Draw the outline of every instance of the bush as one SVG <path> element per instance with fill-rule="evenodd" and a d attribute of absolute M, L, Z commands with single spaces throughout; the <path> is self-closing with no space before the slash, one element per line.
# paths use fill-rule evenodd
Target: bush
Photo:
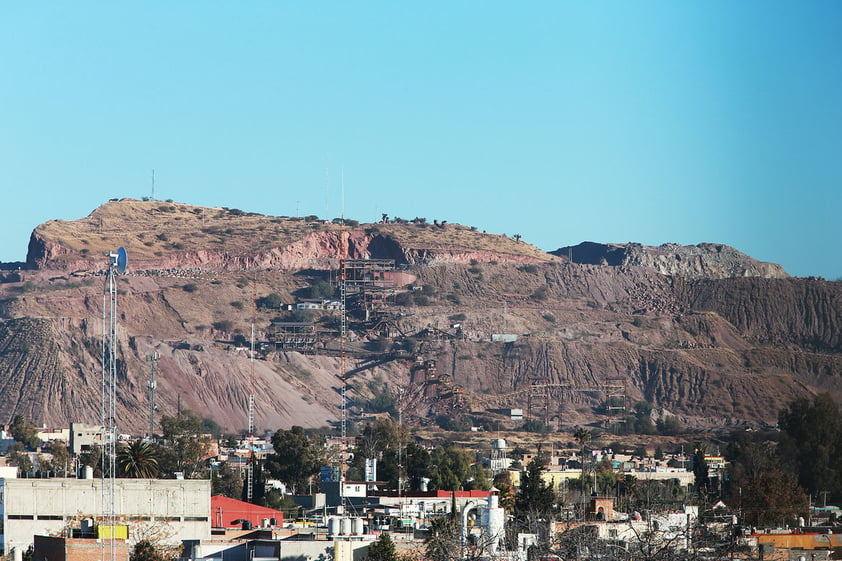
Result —
<path fill-rule="evenodd" d="M 547 299 L 547 293 L 548 291 L 546 286 L 542 286 L 537 289 L 532 293 L 531 298 L 535 300 L 543 301 Z"/>
<path fill-rule="evenodd" d="M 279 308 L 283 302 L 281 295 L 277 293 L 272 293 L 266 296 L 258 298 L 255 302 L 258 308 L 271 310 Z"/>
<path fill-rule="evenodd" d="M 632 322 L 632 324 L 636 327 L 640 327 L 643 325 L 643 321 L 641 317 L 635 317 Z"/>
<path fill-rule="evenodd" d="M 334 288 L 330 282 L 321 281 L 309 287 L 308 290 L 309 298 L 317 299 L 322 298 L 322 299 L 332 297 L 335 292 Z"/>
<path fill-rule="evenodd" d="M 398 294 L 395 298 L 396 304 L 402 306 L 411 306 L 414 301 L 413 294 L 410 292 L 404 292 Z"/>
<path fill-rule="evenodd" d="M 467 316 L 463 313 L 459 313 L 448 316 L 448 319 L 453 322 L 461 322 L 466 320 Z"/>
<path fill-rule="evenodd" d="M 197 291 L 198 290 L 198 286 L 194 283 L 189 283 L 182 286 L 182 290 L 189 293 L 193 293 Z"/>
<path fill-rule="evenodd" d="M 522 430 L 526 432 L 537 433 L 544 434 L 550 431 L 549 427 L 542 421 L 537 419 L 530 419 L 525 421 L 523 427 L 522 425 Z"/>
<path fill-rule="evenodd" d="M 396 411 L 396 406 L 395 399 L 387 393 L 381 393 L 367 402 L 367 409 L 373 413 L 380 413 L 387 412 L 393 415 Z"/>
<path fill-rule="evenodd" d="M 212 323 L 213 328 L 219 331 L 228 332 L 232 330 L 234 326 L 233 322 L 230 320 L 221 320 Z"/>
<path fill-rule="evenodd" d="M 547 312 L 547 313 L 542 314 L 542 318 L 546 321 L 552 324 L 555 324 L 557 320 L 556 321 L 556 317 L 552 314 Z"/>
<path fill-rule="evenodd" d="M 466 419 L 458 417 L 454 417 L 447 415 L 440 415 L 436 417 L 436 424 L 442 429 L 447 431 L 462 432 L 471 430 L 470 424 Z"/>

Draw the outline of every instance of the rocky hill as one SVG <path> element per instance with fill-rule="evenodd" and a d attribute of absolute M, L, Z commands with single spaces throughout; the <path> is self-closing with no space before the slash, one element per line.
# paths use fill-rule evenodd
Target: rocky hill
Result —
<path fill-rule="evenodd" d="M 780 265 L 756 260 L 730 247 L 721 244 L 703 243 L 693 246 L 686 246 L 670 243 L 655 247 L 636 243 L 620 244 L 603 244 L 591 242 L 584 242 L 575 246 L 564 247 L 550 253 L 559 256 L 566 256 L 574 263 L 616 266 L 639 266 L 654 269 L 661 274 L 696 279 L 716 279 L 740 277 L 785 278 L 789 277 Z"/>
<path fill-rule="evenodd" d="M 0 419 L 20 413 L 37 423 L 99 422 L 105 255 L 124 245 L 129 253 L 129 271 L 118 278 L 119 342 L 119 424 L 123 432 L 145 432 L 149 422 L 149 355 L 158 353 L 157 415 L 174 413 L 179 406 L 191 409 L 233 431 L 245 429 L 249 395 L 255 395 L 257 428 L 328 425 L 339 418 L 342 373 L 349 384 L 349 419 L 358 420 L 389 407 L 401 407 L 410 423 L 429 423 L 438 416 L 514 425 L 501 411 L 514 406 L 557 428 L 586 423 L 610 424 L 628 418 L 637 402 L 647 402 L 656 417 L 675 416 L 684 426 L 708 429 L 743 427 L 774 422 L 777 410 L 795 396 L 826 390 L 842 398 L 841 284 L 788 277 L 779 266 L 755 261 L 726 246 L 604 246 L 583 245 L 549 255 L 524 242 L 455 224 L 395 221 L 361 225 L 269 216 L 171 203 L 126 200 L 109 202 L 79 221 L 50 221 L 33 231 L 26 270 L 0 274 Z M 348 340 L 339 340 L 340 312 L 329 308 L 303 312 L 288 307 L 311 296 L 325 297 L 339 284 L 341 258 L 378 264 L 362 274 L 369 280 L 347 283 Z M 254 324 L 257 356 L 251 361 L 248 340 Z"/>

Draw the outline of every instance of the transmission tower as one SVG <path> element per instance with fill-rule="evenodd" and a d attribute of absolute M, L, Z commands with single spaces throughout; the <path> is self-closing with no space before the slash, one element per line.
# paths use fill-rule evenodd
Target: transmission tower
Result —
<path fill-rule="evenodd" d="M 148 353 L 146 359 L 150 364 L 150 378 L 147 384 L 149 391 L 149 437 L 152 438 L 155 433 L 155 427 L 154 420 L 156 407 L 155 402 L 155 397 L 157 385 L 156 377 L 157 363 L 160 357 L 159 352 Z"/>
<path fill-rule="evenodd" d="M 249 379 L 250 391 L 248 401 L 248 428 L 247 447 L 249 451 L 249 459 L 247 465 L 247 490 L 246 494 L 247 502 L 252 502 L 253 496 L 254 474 L 254 463 L 256 460 L 254 452 L 254 405 L 255 401 L 254 390 L 254 368 L 255 346 L 255 326 L 256 304 L 256 281 L 253 280 L 252 285 L 253 289 L 252 302 L 251 334 L 250 343 L 250 372 Z"/>
<path fill-rule="evenodd" d="M 125 273 L 127 262 L 127 256 L 124 248 L 120 247 L 116 253 L 108 254 L 109 261 L 103 298 L 102 371 L 102 400 L 101 415 L 103 438 L 103 449 L 101 459 L 101 491 L 102 513 L 100 527 L 104 529 L 100 534 L 101 540 L 101 556 L 103 560 L 115 561 L 116 557 L 115 527 L 116 523 L 115 497 L 116 493 L 116 445 L 117 429 L 116 406 L 117 358 L 117 306 L 116 275 Z"/>

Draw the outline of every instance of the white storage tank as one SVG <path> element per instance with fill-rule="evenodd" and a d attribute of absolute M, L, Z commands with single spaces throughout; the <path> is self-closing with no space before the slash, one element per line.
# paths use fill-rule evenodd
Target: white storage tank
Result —
<path fill-rule="evenodd" d="M 358 535 L 362 535 L 364 532 L 364 520 L 361 518 L 353 518 L 353 534 Z"/>
<path fill-rule="evenodd" d="M 339 521 L 339 535 L 346 536 L 350 535 L 351 531 L 351 519 L 342 517 Z"/>

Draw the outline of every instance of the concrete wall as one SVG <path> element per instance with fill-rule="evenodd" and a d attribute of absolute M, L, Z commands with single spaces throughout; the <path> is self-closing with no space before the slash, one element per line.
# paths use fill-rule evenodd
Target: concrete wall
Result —
<path fill-rule="evenodd" d="M 129 525 L 129 545 L 151 535 L 165 543 L 179 543 L 183 539 L 210 539 L 210 480 L 198 480 L 116 479 L 115 484 L 115 511 L 119 523 Z M 103 511 L 102 503 L 101 480 L 56 479 L 0 479 L 0 500 L 2 504 L 4 549 L 6 553 L 13 547 L 27 547 L 32 544 L 34 535 L 57 535 L 70 525 L 77 527 L 83 518 L 98 518 Z"/>

